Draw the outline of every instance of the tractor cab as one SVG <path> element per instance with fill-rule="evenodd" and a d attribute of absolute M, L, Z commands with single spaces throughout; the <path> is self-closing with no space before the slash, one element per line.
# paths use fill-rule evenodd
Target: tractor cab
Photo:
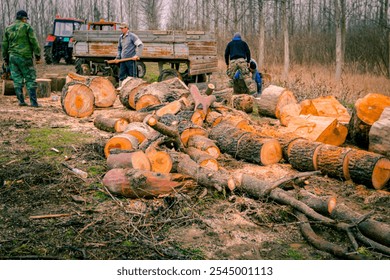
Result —
<path fill-rule="evenodd" d="M 73 63 L 72 55 L 73 47 L 73 41 L 72 39 L 74 30 L 81 30 L 86 29 L 85 20 L 78 19 L 72 18 L 62 18 L 57 15 L 53 23 L 53 32 L 47 36 L 44 48 L 44 54 L 46 63 L 49 64 L 55 63 L 56 65 L 63 58 L 68 65 Z"/>

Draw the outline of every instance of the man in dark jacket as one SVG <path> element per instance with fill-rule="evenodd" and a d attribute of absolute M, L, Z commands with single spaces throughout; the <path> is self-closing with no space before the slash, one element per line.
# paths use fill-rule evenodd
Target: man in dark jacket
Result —
<path fill-rule="evenodd" d="M 41 57 L 40 58 L 41 50 L 35 32 L 29 23 L 27 23 L 28 18 L 27 11 L 21 10 L 16 13 L 16 21 L 7 27 L 3 36 L 2 55 L 5 64 L 9 66 L 17 98 L 20 106 L 28 106 L 25 102 L 22 89 L 25 82 L 30 98 L 31 107 L 40 107 L 37 102 L 36 89 L 37 89 L 36 76 L 36 72 L 33 60 L 34 55 L 37 62 L 39 62 Z"/>
<path fill-rule="evenodd" d="M 250 72 L 248 67 L 251 59 L 251 55 L 250 50 L 246 42 L 242 40 L 240 33 L 236 32 L 234 35 L 232 40 L 227 45 L 225 51 L 225 62 L 228 68 L 226 73 L 230 77 L 231 81 L 231 87 L 234 83 L 233 79 L 236 77 L 239 77 L 243 79 L 248 90 L 252 94 L 256 93 L 256 85 L 252 79 Z"/>

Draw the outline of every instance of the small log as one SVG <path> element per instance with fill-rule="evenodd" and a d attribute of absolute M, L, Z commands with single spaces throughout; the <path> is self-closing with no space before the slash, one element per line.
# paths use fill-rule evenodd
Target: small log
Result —
<path fill-rule="evenodd" d="M 252 113 L 253 111 L 254 100 L 253 96 L 246 94 L 242 94 L 238 95 L 233 95 L 231 101 L 232 107 L 238 110 L 240 110 L 246 113 Z"/>
<path fill-rule="evenodd" d="M 37 91 L 36 89 L 37 98 L 46 98 L 51 96 L 51 80 L 49 79 L 36 79 L 37 85 Z"/>
<path fill-rule="evenodd" d="M 382 155 L 374 153 L 361 150 L 353 150 L 349 155 L 348 167 L 350 176 L 353 181 L 360 184 L 363 184 L 369 187 L 373 187 L 378 190 L 383 189 L 386 185 L 390 178 L 390 160 Z"/>
<path fill-rule="evenodd" d="M 317 156 L 320 148 L 323 144 L 319 142 L 315 142 L 301 139 L 298 139 L 292 142 L 291 142 L 288 148 L 288 159 L 293 168 L 302 171 L 311 171 L 318 170 Z"/>
<path fill-rule="evenodd" d="M 45 73 L 44 78 L 52 80 L 51 81 L 51 90 L 54 92 L 58 91 L 62 91 L 63 86 L 66 84 L 66 77 L 60 77 L 59 74 L 53 73 Z"/>
<path fill-rule="evenodd" d="M 348 136 L 351 141 L 358 146 L 367 150 L 369 146 L 369 132 L 372 126 L 380 117 L 385 107 L 390 106 L 390 97 L 380 94 L 374 93 L 370 93 L 364 97 L 357 100 L 353 109 L 351 118 L 349 124 L 348 130 L 349 134 Z"/>
<path fill-rule="evenodd" d="M 61 104 L 64 111 L 69 116 L 81 118 L 91 116 L 94 110 L 94 101 L 95 97 L 91 89 L 87 86 L 81 83 L 75 82 L 70 82 L 65 85 L 62 92 L 61 99 Z"/>
<path fill-rule="evenodd" d="M 137 137 L 138 142 L 141 143 L 146 139 L 151 139 L 155 137 L 155 136 L 159 134 L 156 130 L 153 129 L 148 125 L 144 123 L 140 122 L 132 122 L 125 127 L 124 133 L 135 137 L 136 139 Z"/>
<path fill-rule="evenodd" d="M 149 160 L 145 153 L 139 150 L 134 152 L 128 153 L 110 154 L 107 158 L 107 165 L 108 169 L 121 168 L 131 168 L 139 170 L 146 170 L 150 171 L 151 169 L 151 165 Z"/>
<path fill-rule="evenodd" d="M 151 145 L 146 149 L 145 153 L 149 160 L 151 164 L 151 170 L 155 172 L 166 173 L 170 173 L 172 169 L 173 163 L 173 162 L 170 156 L 167 152 L 161 150 L 157 150 L 155 146 Z"/>
<path fill-rule="evenodd" d="M 343 148 L 331 145 L 321 145 L 318 151 L 317 156 L 317 166 L 318 170 L 321 170 L 322 174 L 341 180 L 349 180 L 350 178 L 349 170 L 348 166 L 349 160 L 349 155 L 352 149 L 348 148 Z"/>
<path fill-rule="evenodd" d="M 204 113 L 203 109 L 198 109 L 193 112 L 192 111 L 191 117 L 190 119 L 192 123 L 201 127 L 202 126 L 203 126 L 204 121 L 206 117 L 206 115 Z"/>
<path fill-rule="evenodd" d="M 171 114 L 173 115 L 178 113 L 183 107 L 183 102 L 180 100 L 175 100 L 175 101 L 167 103 L 165 106 L 157 110 L 156 113 L 157 116 L 160 117 L 166 114 Z"/>
<path fill-rule="evenodd" d="M 135 122 L 143 122 L 145 118 L 149 115 L 150 115 L 150 112 L 144 112 L 132 111 L 128 110 L 126 111 L 116 112 L 111 115 L 112 118 L 122 118 L 126 120 L 130 123 Z"/>
<path fill-rule="evenodd" d="M 130 109 L 134 109 L 136 108 L 135 103 L 135 96 L 142 88 L 147 86 L 148 84 L 147 82 L 139 78 L 137 78 L 129 77 L 123 81 L 120 90 L 119 98 L 121 103 L 127 108 Z"/>
<path fill-rule="evenodd" d="M 259 115 L 261 115 L 280 119 L 280 110 L 285 106 L 291 104 L 297 104 L 297 101 L 293 93 L 285 88 L 273 85 L 271 85 L 264 89 L 260 97 L 255 99 L 256 104 L 258 108 Z"/>
<path fill-rule="evenodd" d="M 300 136 L 313 141 L 321 142 L 327 144 L 339 146 L 345 142 L 348 132 L 347 128 L 338 122 L 336 118 L 330 117 L 317 116 L 307 115 L 301 115 L 298 117 L 292 117 L 288 123 L 287 128 L 281 129 L 282 132 L 293 133 Z"/>
<path fill-rule="evenodd" d="M 309 100 L 305 100 L 300 103 L 301 107 L 300 115 L 305 115 L 324 116 L 337 118 L 338 121 L 344 125 L 347 125 L 349 122 L 351 117 L 346 108 L 333 96 L 324 96 Z"/>
<path fill-rule="evenodd" d="M 16 95 L 14 87 L 13 80 L 2 80 L 2 91 L 3 95 Z"/>
<path fill-rule="evenodd" d="M 382 154 L 390 158 L 390 106 L 384 109 L 378 121 L 374 122 L 370 129 L 369 136 L 369 151 Z"/>
<path fill-rule="evenodd" d="M 198 135 L 194 135 L 189 138 L 188 143 L 188 147 L 193 147 L 205 152 L 212 156 L 213 158 L 217 159 L 220 155 L 220 150 L 213 140 L 210 139 L 204 136 Z"/>
<path fill-rule="evenodd" d="M 215 85 L 211 83 L 210 82 L 207 86 L 207 88 L 205 92 L 206 95 L 210 95 L 213 94 L 213 93 L 215 89 Z"/>
<path fill-rule="evenodd" d="M 132 198 L 151 198 L 169 194 L 175 192 L 185 192 L 195 187 L 195 184 L 187 177 L 180 174 L 171 174 L 167 173 L 163 174 L 145 170 L 127 169 L 116 168 L 108 171 L 103 178 L 103 184 L 110 192 Z"/>
<path fill-rule="evenodd" d="M 115 88 L 111 82 L 107 78 L 103 77 L 91 77 L 88 81 L 87 85 L 90 87 L 95 97 L 95 101 L 94 105 L 97 107 L 101 107 L 104 108 L 113 106 L 114 103 L 117 97 L 116 89 Z"/>
<path fill-rule="evenodd" d="M 133 136 L 126 134 L 122 134 L 116 135 L 112 137 L 112 138 L 108 140 L 104 148 L 104 151 L 106 158 L 110 155 L 110 151 L 111 149 L 130 150 L 134 150 L 138 148 L 139 142 L 137 138 Z"/>
<path fill-rule="evenodd" d="M 222 114 L 215 111 L 211 111 L 206 115 L 206 119 L 205 120 L 207 124 L 211 126 L 215 126 L 219 124 L 223 119 L 223 115 Z"/>
<path fill-rule="evenodd" d="M 114 118 L 106 117 L 102 114 L 99 114 L 94 120 L 94 126 L 99 129 L 105 131 L 114 133 L 118 133 L 123 132 L 129 123 L 126 119 L 122 118 Z"/>
<path fill-rule="evenodd" d="M 192 161 L 193 160 L 202 167 L 207 168 L 211 170 L 218 171 L 219 169 L 219 165 L 215 158 L 213 157 L 209 154 L 205 152 L 193 147 L 188 147 L 185 152 L 191 157 Z"/>
<path fill-rule="evenodd" d="M 233 90 L 232 88 L 229 88 L 221 90 L 217 91 L 214 91 L 213 94 L 216 98 L 216 101 L 224 105 L 228 105 L 231 104 L 231 99 L 233 95 Z"/>
<path fill-rule="evenodd" d="M 190 137 L 196 135 L 208 136 L 208 135 L 207 131 L 203 128 L 194 124 L 190 121 L 182 121 L 178 124 L 177 128 L 178 132 L 179 132 L 181 141 L 186 148 L 187 144 Z"/>

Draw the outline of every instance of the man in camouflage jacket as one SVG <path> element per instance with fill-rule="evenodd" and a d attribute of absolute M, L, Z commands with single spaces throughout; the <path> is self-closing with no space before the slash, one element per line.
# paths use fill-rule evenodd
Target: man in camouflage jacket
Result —
<path fill-rule="evenodd" d="M 28 105 L 25 103 L 22 89 L 25 82 L 30 98 L 31 107 L 40 107 L 37 102 L 36 91 L 37 87 L 36 78 L 36 72 L 33 61 L 34 55 L 37 62 L 39 62 L 41 57 L 40 58 L 41 50 L 35 32 L 29 23 L 27 23 L 28 18 L 27 13 L 23 10 L 17 11 L 15 22 L 8 26 L 5 30 L 2 47 L 2 56 L 5 64 L 9 65 L 12 79 L 13 79 L 15 91 L 19 102 L 19 106 L 24 106 Z"/>

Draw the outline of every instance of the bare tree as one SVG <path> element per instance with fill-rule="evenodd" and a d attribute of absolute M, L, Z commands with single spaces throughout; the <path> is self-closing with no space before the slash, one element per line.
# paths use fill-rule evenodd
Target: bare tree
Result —
<path fill-rule="evenodd" d="M 283 28 L 284 48 L 284 65 L 282 77 L 285 80 L 289 79 L 288 78 L 290 61 L 289 40 L 288 24 L 287 15 L 288 10 L 287 5 L 287 0 L 282 0 L 281 3 L 282 23 Z"/>
<path fill-rule="evenodd" d="M 160 0 L 145 0 L 141 2 L 140 3 L 141 13 L 143 14 L 144 18 L 144 23 L 148 30 L 149 29 L 155 30 L 159 29 L 161 22 L 161 17 L 162 1 Z"/>
<path fill-rule="evenodd" d="M 346 24 L 346 9 L 345 0 L 334 0 L 335 13 L 336 35 L 336 65 L 335 78 L 338 82 L 341 79 L 342 71 L 344 65 L 345 49 L 345 40 L 346 32 L 345 28 Z"/>

